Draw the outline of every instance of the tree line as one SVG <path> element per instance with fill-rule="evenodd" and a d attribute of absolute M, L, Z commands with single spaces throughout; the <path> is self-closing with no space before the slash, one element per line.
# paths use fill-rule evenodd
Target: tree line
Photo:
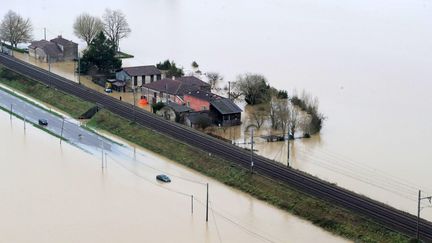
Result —
<path fill-rule="evenodd" d="M 249 122 L 260 129 L 264 124 L 269 123 L 270 128 L 279 131 L 283 134 L 288 134 L 288 138 L 293 139 L 296 133 L 301 131 L 303 137 L 307 137 L 320 131 L 323 123 L 324 117 L 318 110 L 318 99 L 304 90 L 300 96 L 294 92 L 290 97 L 287 91 L 283 90 L 279 90 L 270 86 L 266 79 L 263 75 L 247 73 L 239 76 L 233 84 L 233 88 L 228 95 L 234 99 L 243 98 L 246 103 L 250 106 L 251 110 L 249 113 Z"/>

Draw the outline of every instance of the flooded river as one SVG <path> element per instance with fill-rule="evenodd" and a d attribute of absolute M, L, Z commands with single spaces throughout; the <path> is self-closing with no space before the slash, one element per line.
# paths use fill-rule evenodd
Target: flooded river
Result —
<path fill-rule="evenodd" d="M 102 170 L 100 152 L 87 153 L 67 143 L 60 145 L 59 139 L 27 124 L 25 133 L 22 121 L 15 118 L 10 119 L 8 114 L 0 111 L 0 149 L 2 156 L 0 162 L 0 193 L 1 197 L 0 212 L 0 242 L 246 242 L 314 242 L 319 239 L 329 242 L 347 242 L 345 240 L 330 234 L 308 223 L 245 194 L 231 189 L 225 186 L 188 169 L 143 150 L 137 149 L 134 160 L 126 155 L 108 155 L 106 169 Z M 205 199 L 205 186 L 196 182 L 210 183 L 210 205 L 209 222 L 205 224 L 205 209 L 202 203 Z M 166 185 L 157 183 L 153 177 L 158 173 L 154 168 L 172 174 L 173 182 Z M 190 195 L 194 195 L 194 210 L 192 215 Z"/>
<path fill-rule="evenodd" d="M 115 1 L 93 2 L 78 0 L 65 11 L 63 3 L 57 2 L 16 0 L 2 3 L 1 16 L 10 8 L 32 19 L 35 29 L 34 35 L 37 40 L 43 37 L 43 27 L 47 28 L 48 39 L 60 35 L 78 41 L 72 32 L 73 18 L 84 11 L 101 16 L 105 7 L 124 10 L 133 31 L 130 37 L 121 42 L 122 50 L 135 55 L 134 59 L 123 60 L 125 65 L 153 64 L 167 58 L 173 59 L 188 70 L 192 61 L 197 61 L 202 71 L 218 71 L 225 76 L 225 81 L 234 80 L 237 75 L 244 72 L 254 72 L 264 74 L 273 86 L 290 91 L 305 89 L 319 98 L 321 110 L 327 118 L 321 134 L 307 140 L 296 140 L 292 145 L 291 165 L 297 168 L 399 208 L 415 214 L 417 207 L 416 198 L 418 189 L 424 190 L 431 195 L 432 151 L 429 147 L 432 139 L 432 113 L 428 112 L 432 103 L 432 97 L 429 93 L 432 88 L 432 46 L 429 41 L 432 37 L 432 2 L 428 0 L 369 0 L 359 1 L 313 0 L 221 1 L 200 0 L 134 1 L 123 2 Z M 269 145 L 257 144 L 258 153 L 286 164 L 286 146 L 282 142 Z M 432 209 L 426 209 L 421 212 L 427 219 L 432 220 Z M 238 137 L 244 136 L 243 131 L 238 130 Z"/>

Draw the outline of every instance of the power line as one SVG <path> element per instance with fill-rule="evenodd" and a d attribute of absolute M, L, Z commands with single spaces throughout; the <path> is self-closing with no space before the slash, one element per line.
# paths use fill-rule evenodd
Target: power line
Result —
<path fill-rule="evenodd" d="M 151 181 L 147 178 L 139 174 L 134 171 L 131 170 L 125 166 L 120 162 L 115 159 L 110 155 L 107 156 L 112 160 L 119 166 L 131 173 L 139 178 L 140 178 L 154 185 L 164 189 L 181 195 L 186 196 L 189 198 L 193 195 L 182 192 L 166 187 L 162 186 L 163 185 L 155 184 L 155 183 Z"/>
<path fill-rule="evenodd" d="M 354 174 L 352 170 L 348 170 L 343 168 L 339 168 L 332 166 L 328 164 L 330 162 L 327 162 L 321 159 L 312 157 L 306 154 L 303 154 L 303 156 L 308 158 L 309 159 L 311 163 L 315 164 L 321 167 L 337 173 L 345 176 L 352 179 L 360 181 L 364 183 L 372 186 L 377 187 L 386 191 L 391 192 L 412 201 L 414 200 L 414 196 L 407 196 L 407 194 L 412 194 L 412 191 L 405 191 L 405 195 L 400 192 L 400 188 L 391 188 L 385 187 L 381 185 L 370 182 L 372 178 L 368 177 L 364 178 L 358 176 Z"/>
<path fill-rule="evenodd" d="M 219 231 L 216 218 L 214 214 L 214 211 L 212 206 L 210 206 L 211 212 L 212 210 L 212 215 L 213 217 L 216 230 L 219 240 L 220 243 L 222 243 L 222 240 L 221 235 Z"/>
<path fill-rule="evenodd" d="M 336 157 L 336 158 L 332 157 L 329 155 L 327 155 L 327 158 L 331 159 L 331 164 L 339 164 L 345 167 L 348 165 L 354 168 L 356 173 L 360 173 L 364 174 L 370 178 L 370 179 L 375 178 L 380 178 L 377 180 L 384 180 L 386 184 L 391 184 L 396 187 L 399 191 L 401 187 L 403 187 L 411 193 L 416 194 L 417 188 L 419 188 L 418 185 L 415 185 L 407 181 L 403 182 L 405 180 L 390 175 L 388 174 L 368 166 L 363 166 L 350 161 L 344 160 L 347 163 L 341 162 L 343 163 L 339 162 L 342 161 Z M 310 152 L 305 152 L 308 153 L 310 156 Z M 320 157 L 320 159 L 324 159 L 322 158 Z M 312 150 L 307 150 L 310 151 Z"/>
<path fill-rule="evenodd" d="M 211 208 L 215 214 L 229 222 L 238 227 L 253 237 L 257 239 L 259 239 L 263 241 L 272 243 L 276 243 L 276 242 L 260 234 L 248 229 L 248 228 L 224 215 L 213 208 L 213 206 L 209 208 Z M 204 203 L 198 199 L 196 198 L 193 199 L 203 206 L 204 206 Z"/>

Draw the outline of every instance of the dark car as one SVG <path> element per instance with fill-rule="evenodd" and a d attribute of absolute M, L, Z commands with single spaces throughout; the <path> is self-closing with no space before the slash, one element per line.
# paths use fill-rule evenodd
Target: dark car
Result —
<path fill-rule="evenodd" d="M 168 176 L 161 174 L 162 175 L 157 175 L 156 178 L 157 180 L 168 183 L 171 182 L 170 178 Z"/>
<path fill-rule="evenodd" d="M 39 119 L 38 121 L 39 125 L 43 126 L 47 126 L 48 125 L 48 121 L 45 119 Z"/>

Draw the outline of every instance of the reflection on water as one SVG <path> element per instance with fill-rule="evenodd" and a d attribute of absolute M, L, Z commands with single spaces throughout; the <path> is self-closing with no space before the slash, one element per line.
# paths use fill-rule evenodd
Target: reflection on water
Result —
<path fill-rule="evenodd" d="M 101 170 L 100 153 L 96 151 L 95 155 L 86 153 L 66 143 L 60 145 L 57 138 L 51 136 L 36 128 L 28 126 L 24 134 L 23 122 L 14 118 L 10 122 L 8 114 L 0 111 L 0 149 L 2 156 L 0 163 L 0 193 L 2 197 L 0 207 L 0 242 L 222 242 L 265 242 L 269 239 L 273 242 L 316 242 L 316 238 L 326 242 L 341 242 L 345 241 L 287 213 L 259 201 L 155 155 L 138 149 L 136 161 L 125 155 L 109 155 L 107 169 Z M 204 206 L 196 201 L 191 215 L 190 197 L 172 192 L 176 190 L 194 196 L 198 201 L 205 201 L 205 186 L 181 180 L 182 177 L 210 183 L 210 205 L 215 209 L 210 211 L 208 224 L 205 224 Z M 150 169 L 148 165 L 155 167 L 174 175 L 172 184 L 162 185 L 155 182 L 154 177 L 158 172 Z M 136 176 L 128 171 L 139 174 L 142 178 Z M 250 232 L 241 227 L 246 227 Z"/>
<path fill-rule="evenodd" d="M 225 81 L 233 81 L 236 75 L 245 72 L 262 73 L 276 88 L 287 89 L 291 94 L 293 89 L 306 90 L 319 98 L 321 110 L 327 118 L 320 136 L 293 142 L 291 163 L 294 167 L 328 180 L 412 213 L 416 213 L 416 191 L 420 188 L 432 194 L 430 178 L 432 151 L 429 147 L 432 136 L 432 113 L 428 112 L 432 99 L 430 93 L 432 82 L 427 78 L 432 76 L 432 47 L 427 40 L 432 39 L 432 14 L 430 1 L 386 0 L 344 1 L 326 0 L 247 1 L 219 1 L 201 0 L 179 1 L 132 1 L 128 4 L 118 1 L 88 1 L 78 0 L 65 11 L 62 2 L 33 1 L 38 8 L 31 8 L 25 0 L 3 2 L 0 17 L 9 9 L 19 10 L 22 15 L 30 17 L 35 25 L 35 39 L 43 37 L 43 27 L 47 27 L 49 38 L 60 34 L 74 39 L 72 28 L 74 18 L 83 11 L 81 6 L 85 5 L 87 11 L 95 15 L 101 15 L 106 7 L 124 10 L 132 29 L 132 35 L 120 43 L 123 50 L 135 55 L 134 59 L 123 60 L 125 65 L 154 64 L 169 57 L 188 70 L 193 59 L 198 62 L 202 71 L 220 71 L 225 77 Z M 286 147 L 281 142 L 267 146 L 257 144 L 258 152 L 286 164 Z M 242 139 L 243 131 L 234 131 L 234 137 Z M 432 210 L 424 210 L 424 215 L 432 220 Z M 405 188 L 398 194 L 392 193 L 400 188 Z"/>

